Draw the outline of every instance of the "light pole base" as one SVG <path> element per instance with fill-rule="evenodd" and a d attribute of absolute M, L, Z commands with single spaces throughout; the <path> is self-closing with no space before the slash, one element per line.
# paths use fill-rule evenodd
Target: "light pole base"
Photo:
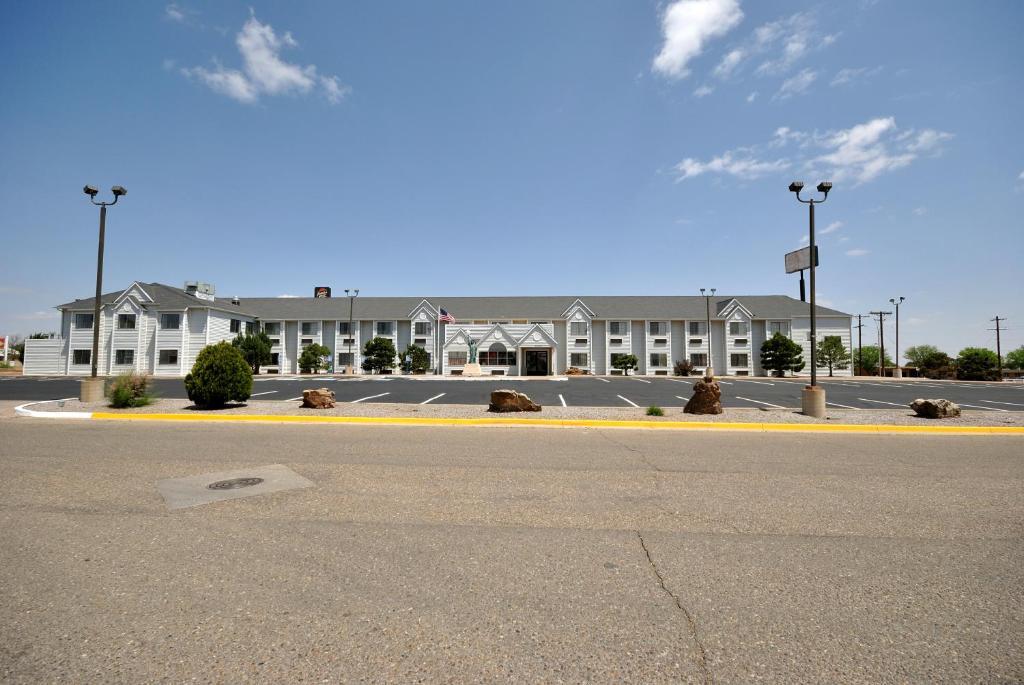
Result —
<path fill-rule="evenodd" d="M 802 391 L 802 414 L 816 418 L 824 418 L 826 414 L 826 394 L 824 389 L 819 386 L 805 386 Z"/>
<path fill-rule="evenodd" d="M 894 367 L 893 372 L 893 377 L 896 378 L 902 378 L 902 369 L 899 367 Z"/>
<path fill-rule="evenodd" d="M 79 398 L 81 402 L 102 402 L 105 396 L 105 379 L 98 377 L 90 377 L 80 380 L 80 396 Z"/>

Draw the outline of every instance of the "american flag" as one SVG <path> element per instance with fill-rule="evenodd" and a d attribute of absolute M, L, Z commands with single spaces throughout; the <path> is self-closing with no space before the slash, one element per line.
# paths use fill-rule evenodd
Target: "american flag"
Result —
<path fill-rule="evenodd" d="M 443 308 L 440 308 L 440 312 L 438 318 L 439 322 L 451 323 L 455 323 L 456 318 Z"/>

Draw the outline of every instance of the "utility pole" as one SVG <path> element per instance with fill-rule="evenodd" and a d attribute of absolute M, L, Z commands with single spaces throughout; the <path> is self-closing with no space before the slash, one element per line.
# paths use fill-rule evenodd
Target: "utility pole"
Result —
<path fill-rule="evenodd" d="M 1001 321 L 1005 322 L 1006 319 L 997 316 L 992 320 L 996 324 L 995 329 L 988 329 L 991 330 L 995 330 L 996 334 L 998 366 L 998 379 L 1001 383 L 1003 379 L 1002 368 L 1001 345 L 1000 332 L 1001 334 L 1000 323 Z"/>
<path fill-rule="evenodd" d="M 877 315 L 879 320 L 879 369 L 880 377 L 884 379 L 885 373 L 884 344 L 884 326 L 883 322 L 884 316 L 891 315 L 893 312 L 879 311 L 871 311 L 870 315 Z"/>
<path fill-rule="evenodd" d="M 863 315 L 857 314 L 858 324 L 856 327 L 858 330 L 858 351 L 857 376 L 863 373 L 862 341 L 862 330 L 863 326 L 862 319 Z"/>

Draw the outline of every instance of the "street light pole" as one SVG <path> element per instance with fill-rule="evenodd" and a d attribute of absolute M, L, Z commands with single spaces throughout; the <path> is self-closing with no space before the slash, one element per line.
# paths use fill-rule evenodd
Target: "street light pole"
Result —
<path fill-rule="evenodd" d="M 346 294 L 350 300 L 350 313 L 348 327 L 348 354 L 349 358 L 348 375 L 354 375 L 354 358 L 352 355 L 352 344 L 354 339 L 353 324 L 353 317 L 354 299 L 359 295 L 359 289 L 354 289 L 354 291 L 350 291 L 350 289 L 345 289 Z M 349 293 L 354 292 L 354 294 Z"/>
<path fill-rule="evenodd" d="M 712 339 L 710 325 L 710 297 L 716 293 L 717 288 L 710 288 L 710 296 L 706 294 L 705 288 L 701 288 L 700 291 L 705 298 L 706 304 L 706 334 L 708 349 L 708 354 L 707 365 L 705 371 L 705 377 L 709 378 L 713 378 Z"/>
<path fill-rule="evenodd" d="M 104 388 L 102 380 L 98 378 L 98 367 L 103 264 L 105 247 L 105 224 L 107 207 L 115 205 L 120 197 L 126 195 L 126 189 L 121 186 L 112 186 L 112 192 L 115 198 L 111 202 L 98 202 L 94 199 L 98 193 L 98 188 L 87 184 L 82 191 L 89 196 L 92 203 L 100 208 L 96 285 L 93 313 L 93 339 L 91 355 L 91 371 L 89 379 L 82 383 L 80 395 L 80 400 L 88 402 L 102 400 Z"/>
<path fill-rule="evenodd" d="M 899 308 L 901 303 L 905 301 L 906 297 L 900 296 L 898 299 L 894 298 L 890 298 L 889 302 L 895 305 L 895 346 L 894 357 L 895 361 L 894 378 L 902 378 L 902 372 L 899 357 Z"/>
<path fill-rule="evenodd" d="M 815 205 L 825 202 L 832 187 L 832 182 L 819 182 L 816 187 L 817 191 L 823 195 L 822 199 L 818 200 L 811 198 L 805 200 L 800 197 L 800 193 L 804 186 L 803 182 L 792 182 L 788 189 L 795 194 L 798 201 L 809 205 L 809 240 L 810 300 L 810 329 L 811 345 L 810 350 L 811 384 L 803 391 L 803 413 L 822 419 L 825 414 L 825 393 L 817 384 L 816 286 L 816 264 L 815 217 Z"/>

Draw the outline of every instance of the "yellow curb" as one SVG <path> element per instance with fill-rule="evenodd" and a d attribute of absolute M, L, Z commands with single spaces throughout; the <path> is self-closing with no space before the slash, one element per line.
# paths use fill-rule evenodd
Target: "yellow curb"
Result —
<path fill-rule="evenodd" d="M 319 423 L 361 425 L 436 426 L 461 426 L 474 427 L 491 426 L 578 427 L 607 428 L 787 432 L 874 433 L 968 435 L 1024 435 L 1024 427 L 1010 426 L 919 426 L 864 424 L 800 424 L 732 422 L 662 422 L 631 420 L 496 418 L 363 417 L 274 415 L 151 414 L 125 414 L 94 412 L 91 418 L 99 420 L 147 421 L 265 422 L 274 423 Z"/>

